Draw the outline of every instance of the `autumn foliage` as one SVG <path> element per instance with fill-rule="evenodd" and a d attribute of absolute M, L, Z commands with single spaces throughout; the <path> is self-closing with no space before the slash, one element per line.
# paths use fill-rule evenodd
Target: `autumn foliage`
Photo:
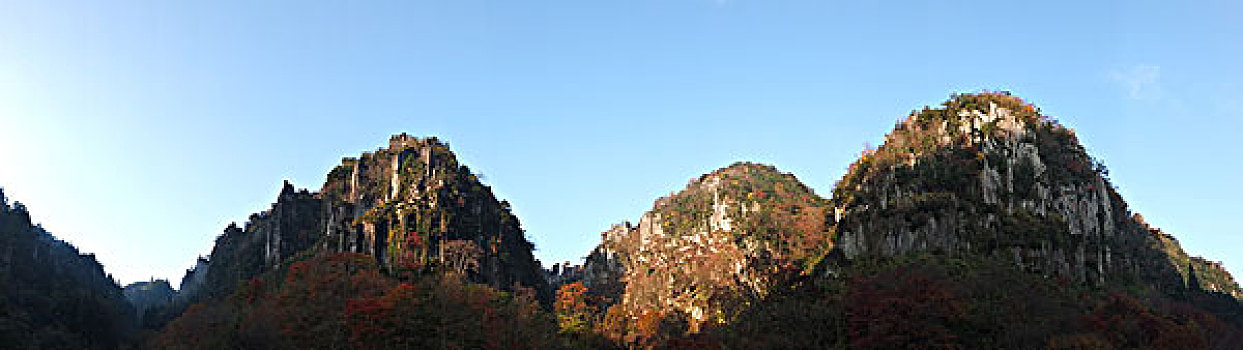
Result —
<path fill-rule="evenodd" d="M 851 283 L 846 306 L 847 326 L 851 347 L 855 349 L 880 349 L 909 348 L 909 344 L 919 344 L 919 349 L 962 349 L 958 338 L 951 327 L 962 323 L 966 318 L 966 306 L 944 283 L 919 272 L 900 268 L 895 270 L 856 280 Z"/>
<path fill-rule="evenodd" d="M 556 347 L 556 324 L 540 307 L 532 290 L 517 287 L 511 292 L 503 292 L 484 285 L 464 282 L 460 278 L 431 274 L 402 281 L 382 273 L 370 255 L 338 253 L 294 262 L 281 278 L 252 279 L 243 283 L 229 303 L 196 304 L 151 341 L 149 347 L 164 349 L 212 349 L 235 348 L 284 349 L 398 349 L 421 348 L 462 349 L 540 349 Z"/>
<path fill-rule="evenodd" d="M 556 291 L 556 297 L 554 306 L 558 321 L 558 324 L 563 332 L 572 333 L 581 333 L 589 331 L 595 311 L 594 306 L 588 304 L 587 299 L 587 288 L 581 283 L 571 283 L 563 286 Z"/>
<path fill-rule="evenodd" d="M 413 283 L 402 283 L 380 297 L 351 300 L 345 311 L 345 319 L 349 330 L 351 347 L 361 349 L 400 349 L 423 348 L 459 349 L 548 349 L 555 341 L 555 327 L 542 311 L 529 290 L 512 293 L 503 293 L 482 285 L 465 283 L 453 278 L 434 278 Z"/>

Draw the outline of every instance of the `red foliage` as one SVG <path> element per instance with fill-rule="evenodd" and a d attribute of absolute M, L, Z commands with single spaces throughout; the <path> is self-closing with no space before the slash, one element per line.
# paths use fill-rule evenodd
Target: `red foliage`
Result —
<path fill-rule="evenodd" d="M 402 241 L 402 245 L 396 258 L 396 266 L 402 273 L 403 277 L 407 278 L 412 278 L 414 273 L 421 270 L 423 266 L 421 255 L 425 242 L 419 233 L 415 231 L 406 232 Z"/>
<path fill-rule="evenodd" d="M 197 303 L 190 306 L 181 317 L 174 320 L 167 325 L 162 333 L 151 341 L 152 348 L 171 349 L 201 349 L 219 347 L 217 335 L 226 333 L 229 329 L 229 321 L 233 320 L 233 315 L 228 308 L 215 307 Z"/>
<path fill-rule="evenodd" d="M 345 309 L 343 320 L 349 332 L 349 346 L 360 349 L 457 348 L 511 349 L 521 348 L 534 349 L 548 347 L 551 324 L 539 324 L 539 307 L 531 296 L 521 295 L 509 297 L 486 286 L 466 283 L 453 279 L 446 278 L 441 280 L 426 279 L 415 283 L 403 283 L 376 297 L 351 300 Z"/>
<path fill-rule="evenodd" d="M 234 348 L 279 349 L 357 348 L 362 349 L 452 348 L 465 349 L 548 349 L 555 339 L 555 325 L 535 300 L 534 291 L 519 289 L 513 294 L 503 293 L 485 285 L 467 283 L 453 278 L 423 275 L 399 284 L 396 279 L 382 274 L 371 255 L 343 253 L 317 257 L 292 264 L 279 286 L 267 286 L 261 278 L 244 282 L 231 302 L 193 306 L 150 343 L 154 349 L 211 349 Z"/>
<path fill-rule="evenodd" d="M 403 283 L 389 291 L 381 297 L 351 300 L 348 303 L 344 315 L 350 335 L 349 340 L 351 346 L 357 348 L 372 348 L 370 341 L 394 339 L 401 315 L 393 311 L 400 305 L 407 305 L 415 302 L 417 290 L 413 285 Z"/>
<path fill-rule="evenodd" d="M 1179 316 L 1155 313 L 1138 300 L 1125 295 L 1115 294 L 1093 312 L 1082 319 L 1085 324 L 1118 347 L 1127 348 L 1164 349 L 1208 349 L 1208 341 L 1195 318 L 1202 317 L 1213 318 L 1199 311 Z"/>
<path fill-rule="evenodd" d="M 366 255 L 350 253 L 338 253 L 323 257 L 297 262 L 291 266 L 279 294 L 265 306 L 273 311 L 280 323 L 280 330 L 284 337 L 298 348 L 312 348 L 344 343 L 344 335 L 335 329 L 342 328 L 341 311 L 351 299 L 359 296 L 378 295 L 393 283 L 380 275 L 372 257 Z"/>
<path fill-rule="evenodd" d="M 847 306 L 847 330 L 851 348 L 858 349 L 882 349 L 905 348 L 938 349 L 960 349 L 958 336 L 950 328 L 966 320 L 966 308 L 963 302 L 938 280 L 924 274 L 901 268 L 864 279 L 853 280 L 849 288 Z"/>
<path fill-rule="evenodd" d="M 588 303 L 587 296 L 588 290 L 582 283 L 574 283 L 563 286 L 556 291 L 554 310 L 558 319 L 558 324 L 563 332 L 581 334 L 590 331 L 593 323 L 593 316 L 595 312 L 595 308 Z"/>
<path fill-rule="evenodd" d="M 556 299 L 555 310 L 558 312 L 574 312 L 583 311 L 589 307 L 586 302 L 587 288 L 581 283 L 572 283 L 561 287 L 556 292 Z"/>
<path fill-rule="evenodd" d="M 262 279 L 255 277 L 247 281 L 240 286 L 238 294 L 239 298 L 247 304 L 254 304 L 257 299 L 265 293 L 265 283 Z"/>

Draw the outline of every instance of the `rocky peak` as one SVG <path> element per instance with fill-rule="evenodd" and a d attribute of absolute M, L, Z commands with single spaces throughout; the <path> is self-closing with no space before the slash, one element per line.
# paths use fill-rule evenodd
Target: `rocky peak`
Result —
<path fill-rule="evenodd" d="M 600 233 L 601 243 L 586 256 L 582 264 L 574 264 L 567 262 L 555 264 L 550 268 L 544 270 L 544 276 L 550 287 L 554 288 L 573 283 L 581 283 L 595 296 L 602 301 L 603 306 L 611 305 L 618 300 L 623 291 L 624 285 L 622 281 L 626 268 L 622 262 L 623 255 L 630 250 L 625 244 L 628 237 L 639 229 L 628 222 L 612 225 L 609 230 Z"/>
<path fill-rule="evenodd" d="M 823 200 L 793 176 L 769 166 L 750 163 L 737 163 L 692 180 L 683 191 L 656 200 L 653 209 L 643 214 L 635 226 L 628 223 L 616 225 L 601 234 L 602 243 L 590 253 L 583 266 L 569 270 L 580 275 L 562 281 L 580 281 L 607 303 L 610 315 L 620 315 L 622 323 L 631 322 L 642 314 L 654 312 L 684 321 L 689 332 L 697 332 L 703 325 L 727 322 L 747 304 L 763 297 L 776 285 L 798 275 L 828 248 L 830 233 L 824 225 L 827 206 Z"/>
<path fill-rule="evenodd" d="M 1107 170 L 1088 155 L 1072 131 L 1040 113 L 1038 109 L 1007 93 L 956 94 L 939 108 L 923 108 L 896 125 L 879 148 L 866 150 L 835 186 L 833 201 L 839 249 L 848 258 L 887 256 L 923 251 L 1004 256 L 1031 270 L 1087 283 L 1138 283 L 1173 292 L 1187 283 L 1162 252 L 1153 249 L 1161 240 L 1133 219 L 1131 211 L 1106 178 Z"/>
<path fill-rule="evenodd" d="M 264 258 L 268 266 L 276 266 L 289 257 L 312 246 L 320 237 L 322 230 L 322 202 L 318 196 L 304 189 L 296 191 L 289 181 L 285 180 L 277 200 L 269 210 L 252 219 L 247 225 L 247 229 L 258 233 L 265 241 Z"/>
<path fill-rule="evenodd" d="M 510 211 L 508 203 L 498 200 L 469 168 L 459 163 L 448 145 L 435 138 L 421 138 L 400 134 L 390 138 L 389 147 L 365 153 L 357 158 L 347 158 L 330 173 L 321 192 L 325 201 L 324 247 L 330 250 L 371 254 L 388 269 L 436 269 L 456 271 L 474 280 L 491 284 L 499 288 L 510 288 L 514 283 L 540 289 L 546 289 L 538 264 L 531 253 L 533 246 L 526 238 L 519 221 Z"/>
<path fill-rule="evenodd" d="M 231 295 L 238 282 L 278 268 L 291 257 L 310 250 L 365 253 L 374 257 L 386 271 L 397 273 L 432 271 L 452 272 L 503 289 L 511 289 L 515 284 L 547 291 L 532 252 L 533 247 L 506 202 L 499 201 L 468 167 L 459 164 L 449 146 L 434 137 L 422 138 L 401 134 L 390 138 L 388 147 L 346 158 L 329 173 L 319 193 L 297 188 L 287 180 L 282 183 L 280 193 L 270 209 L 251 215 L 243 227 L 231 223 L 218 238 L 209 258 L 201 260 L 182 280 L 192 283 L 183 288 L 184 299 L 192 302 L 201 292 L 213 298 Z"/>

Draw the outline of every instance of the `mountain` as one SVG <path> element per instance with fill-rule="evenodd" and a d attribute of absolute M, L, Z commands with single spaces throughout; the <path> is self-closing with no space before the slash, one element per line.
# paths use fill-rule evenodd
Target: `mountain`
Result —
<path fill-rule="evenodd" d="M 938 348 L 1159 349 L 1235 349 L 1243 347 L 1243 305 L 1238 301 L 1239 286 L 1220 264 L 1186 254 L 1173 236 L 1151 227 L 1132 211 L 1109 182 L 1107 169 L 1088 155 L 1073 131 L 1008 92 L 955 95 L 939 107 L 920 109 L 898 123 L 879 148 L 866 150 L 834 187 L 829 222 L 835 235 L 834 247 L 807 278 L 772 292 L 768 298 L 741 313 L 734 322 L 707 332 L 708 343 L 745 348 L 833 348 L 878 349 L 918 347 Z"/>
<path fill-rule="evenodd" d="M 197 294 L 210 299 L 219 299 L 231 295 L 236 289 L 238 283 L 279 266 L 282 260 L 299 251 L 309 248 L 323 233 L 322 215 L 324 206 L 319 197 L 305 190 L 298 191 L 286 180 L 275 202 L 268 210 L 250 215 L 244 226 L 240 227 L 231 222 L 217 239 L 210 255 L 206 260 L 205 269 L 196 268 L 183 277 L 183 294 L 188 289 L 197 290 Z M 195 281 L 201 273 L 202 284 L 184 285 L 188 281 Z M 188 293 L 186 298 L 197 297 Z"/>
<path fill-rule="evenodd" d="M 183 312 L 191 305 L 197 302 L 216 302 L 232 296 L 242 282 L 279 267 L 282 259 L 294 253 L 294 248 L 308 249 L 323 233 L 322 213 L 324 208 L 318 196 L 305 190 L 297 191 L 286 180 L 274 204 L 268 210 L 250 215 L 246 224 L 241 228 L 235 223 L 230 223 L 217 238 L 209 256 L 198 260 L 195 267 L 187 271 L 173 302 L 160 306 L 153 305 L 143 316 L 144 326 L 157 329 Z"/>
<path fill-rule="evenodd" d="M 602 234 L 602 243 L 588 257 L 582 266 L 556 266 L 549 274 L 550 282 L 563 286 L 580 282 L 600 301 L 610 338 L 628 344 L 648 344 L 670 334 L 686 332 L 695 333 L 710 325 L 729 323 L 745 307 L 762 299 L 776 286 L 791 281 L 816 263 L 831 246 L 830 232 L 825 225 L 828 203 L 790 174 L 780 172 L 774 167 L 751 163 L 737 163 L 694 179 L 683 191 L 656 200 L 654 207 L 642 215 L 637 225 L 619 224 Z M 672 331 L 652 332 L 646 323 L 664 323 L 673 325 Z"/>
<path fill-rule="evenodd" d="M 505 290 L 515 285 L 531 287 L 547 294 L 540 266 L 532 254 L 534 246 L 525 236 L 518 218 L 512 214 L 509 203 L 498 200 L 489 188 L 466 166 L 459 163 L 448 145 L 435 138 L 417 138 L 402 134 L 391 137 L 388 148 L 346 159 L 329 173 L 320 195 L 325 204 L 323 215 L 326 219 L 323 243 L 327 250 L 371 254 L 384 267 L 391 270 L 450 269 L 467 276 L 472 280 Z M 282 252 L 298 251 L 297 241 L 291 249 L 277 240 Z"/>
<path fill-rule="evenodd" d="M 417 138 L 402 134 L 391 137 L 388 147 L 346 159 L 329 173 L 320 191 L 297 190 L 287 180 L 271 209 L 251 215 L 245 225 L 230 224 L 217 239 L 210 255 L 188 270 L 173 304 L 148 313 L 151 327 L 164 329 L 147 344 L 154 348 L 219 348 L 398 347 L 455 346 L 476 347 L 491 340 L 533 346 L 551 341 L 553 324 L 534 311 L 550 302 L 551 295 L 523 229 L 505 201 L 499 201 L 469 168 L 459 163 L 447 144 L 433 138 Z M 369 325 L 389 317 L 406 317 L 402 311 L 448 322 L 455 316 L 460 320 L 439 325 L 436 335 L 395 341 L 392 337 L 393 324 Z M 527 330 L 496 334 L 487 332 L 500 323 Z M 448 309 L 404 309 L 426 304 Z M 450 330 L 466 333 L 450 336 Z"/>
<path fill-rule="evenodd" d="M 1133 213 L 1109 181 L 1107 169 L 1088 155 L 1073 131 L 1044 115 L 1035 107 L 1006 93 L 956 94 L 940 108 L 919 110 L 899 123 L 876 150 L 867 150 L 835 186 L 833 200 L 834 219 L 839 233 L 838 248 L 847 258 L 901 255 L 909 252 L 932 251 L 955 255 L 992 255 L 1006 258 L 1032 272 L 1093 285 L 1140 285 L 1168 293 L 1179 293 L 1195 280 L 1195 288 L 1242 297 L 1238 284 L 1219 265 L 1186 255 L 1173 237 L 1148 226 L 1137 213 Z"/>
<path fill-rule="evenodd" d="M 153 279 L 149 281 L 143 281 L 131 283 L 123 288 L 123 294 L 130 305 L 134 306 L 139 324 L 143 324 L 143 317 L 147 310 L 152 309 L 160 308 L 172 303 L 177 295 L 177 291 L 172 289 L 167 280 L 159 279 Z"/>
<path fill-rule="evenodd" d="M 1243 347 L 1243 308 L 1238 285 L 1220 264 L 1186 254 L 1173 236 L 1150 226 L 1131 210 L 1109 182 L 1107 169 L 1088 155 L 1073 131 L 1008 92 L 954 95 L 941 107 L 918 110 L 898 123 L 879 148 L 866 150 L 836 184 L 831 200 L 821 199 L 791 176 L 767 167 L 742 162 L 695 179 L 684 191 L 660 199 L 636 224 L 622 223 L 601 234 L 601 242 L 580 265 L 555 265 L 545 275 L 557 291 L 556 313 L 562 328 L 589 342 L 594 335 L 631 348 L 864 349 L 918 348 L 1181 349 L 1187 348 L 1232 349 Z"/>
<path fill-rule="evenodd" d="M 135 330 L 134 310 L 125 299 L 120 288 L 110 275 L 105 274 L 102 267 L 92 254 L 83 254 L 71 245 L 55 238 L 41 227 L 32 223 L 27 208 L 18 201 L 11 205 L 0 189 L 0 343 L 7 349 L 114 349 L 130 343 Z"/>
<path fill-rule="evenodd" d="M 3 205 L 0 276 L 5 283 L 0 339 L 19 348 L 111 348 L 124 344 L 136 313 L 150 330 L 142 345 L 158 349 L 451 348 L 557 349 L 820 349 L 967 348 L 1124 349 L 1243 349 L 1243 291 L 1220 263 L 1186 253 L 1173 235 L 1152 226 L 1131 210 L 1111 184 L 1106 168 L 1087 153 L 1074 132 L 1019 98 L 999 92 L 954 95 L 941 106 L 918 109 L 898 122 L 879 147 L 866 150 L 837 182 L 828 200 L 776 167 L 741 161 L 690 180 L 684 189 L 658 199 L 637 221 L 612 225 L 580 265 L 556 264 L 546 271 L 532 255 L 533 246 L 510 209 L 438 139 L 395 135 L 384 148 L 345 159 L 328 173 L 319 191 L 299 190 L 286 180 L 271 207 L 223 230 L 208 257 L 201 257 L 174 292 L 166 281 L 136 282 L 122 292 L 94 260 L 35 227 L 21 204 Z M 86 328 L 87 321 L 115 328 Z"/>
<path fill-rule="evenodd" d="M 183 278 L 182 294 L 198 294 L 217 299 L 229 296 L 241 281 L 281 267 L 290 258 L 307 251 L 350 252 L 371 255 L 385 270 L 455 269 L 471 279 L 503 290 L 517 284 L 548 292 L 532 253 L 533 245 L 525 237 L 519 221 L 511 212 L 507 202 L 497 200 L 490 190 L 466 166 L 459 164 L 448 145 L 434 138 L 418 138 L 403 134 L 391 137 L 388 147 L 346 159 L 329 173 L 320 191 L 297 190 L 287 180 L 271 209 L 251 215 L 245 226 L 230 224 L 218 238 L 212 252 Z"/>

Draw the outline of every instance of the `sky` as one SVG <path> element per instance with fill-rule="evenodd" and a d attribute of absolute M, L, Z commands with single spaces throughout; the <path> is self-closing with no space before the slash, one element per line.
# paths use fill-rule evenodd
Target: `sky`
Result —
<path fill-rule="evenodd" d="M 168 277 L 175 285 L 198 256 L 206 255 L 225 226 L 271 206 L 284 179 L 316 191 L 339 160 L 381 147 L 395 133 L 440 137 L 515 210 L 544 263 L 581 260 L 611 224 L 637 220 L 657 197 L 682 189 L 690 179 L 742 160 L 773 164 L 825 196 L 866 144 L 876 145 L 910 111 L 945 101 L 951 93 L 1004 90 L 1026 99 L 1075 130 L 1090 153 L 1109 166 L 1111 179 L 1132 207 L 1154 225 L 1174 234 L 1188 251 L 1243 272 L 1243 236 L 1238 135 L 1243 126 L 1243 22 L 1243 2 L 1104 1 L 1082 2 L 639 0 L 615 1 L 396 1 L 353 2 L 281 1 L 0 1 L 0 184 L 8 198 L 26 203 L 35 220 L 57 236 L 94 255 L 120 283 Z"/>

